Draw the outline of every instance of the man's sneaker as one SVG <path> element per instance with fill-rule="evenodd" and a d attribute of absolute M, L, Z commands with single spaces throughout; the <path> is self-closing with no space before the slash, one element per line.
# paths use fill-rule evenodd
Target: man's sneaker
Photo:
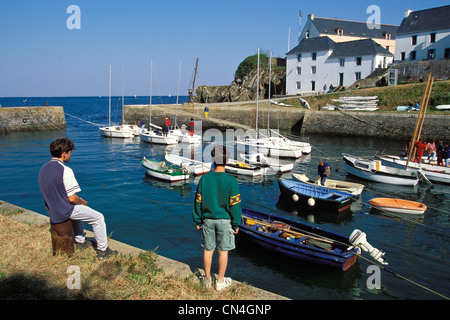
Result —
<path fill-rule="evenodd" d="M 114 250 L 112 250 L 108 247 L 105 251 L 97 250 L 97 258 L 100 260 L 102 260 L 109 257 L 113 255 L 116 255 L 118 252 Z"/>
<path fill-rule="evenodd" d="M 75 242 L 75 247 L 77 250 L 81 250 L 89 248 L 93 248 L 94 247 L 94 243 L 89 240 L 85 240 L 85 242 L 83 243 L 79 243 Z"/>
<path fill-rule="evenodd" d="M 204 276 L 203 275 L 202 281 L 203 285 L 207 288 L 209 289 L 211 287 L 212 283 L 212 278 L 208 279 Z"/>
<path fill-rule="evenodd" d="M 223 282 L 220 282 L 216 281 L 215 285 L 215 289 L 219 291 L 220 291 L 230 286 L 231 286 L 231 278 L 225 276 Z"/>

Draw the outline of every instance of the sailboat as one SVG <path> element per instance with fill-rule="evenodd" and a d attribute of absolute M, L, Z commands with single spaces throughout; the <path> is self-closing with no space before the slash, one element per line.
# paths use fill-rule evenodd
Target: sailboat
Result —
<path fill-rule="evenodd" d="M 151 65 L 150 88 L 150 98 L 149 105 L 150 109 L 149 114 L 149 126 L 148 130 L 140 132 L 139 136 L 140 136 L 141 141 L 154 144 L 160 144 L 167 145 L 178 144 L 178 140 L 176 137 L 169 135 L 164 135 L 159 132 L 157 133 L 151 128 L 156 126 L 152 124 L 151 120 L 152 108 L 151 110 L 152 102 L 152 79 L 153 65 L 153 61 L 151 61 Z"/>
<path fill-rule="evenodd" d="M 303 155 L 303 151 L 301 147 L 285 137 L 271 137 L 269 125 L 269 115 L 268 118 L 268 136 L 259 137 L 262 135 L 258 130 L 258 113 L 259 91 L 259 80 L 260 58 L 260 50 L 258 47 L 257 81 L 256 108 L 256 137 L 248 136 L 242 141 L 239 136 L 235 142 L 238 145 L 247 146 L 262 153 L 267 156 L 273 156 L 287 158 L 298 158 Z M 269 62 L 269 84 L 271 83 L 271 62 L 272 54 L 271 52 Z M 268 114 L 270 115 L 270 91 L 271 85 L 269 85 Z M 304 152 L 308 152 L 306 148 Z"/>
<path fill-rule="evenodd" d="M 171 130 L 169 130 L 169 134 L 177 137 L 179 142 L 182 143 L 195 144 L 202 143 L 202 136 L 196 134 L 190 135 L 188 131 L 185 129 L 179 127 L 177 123 L 178 100 L 179 98 L 179 85 L 180 81 L 181 65 L 181 60 L 180 62 L 179 68 L 178 83 L 177 90 L 176 109 L 174 123 L 174 128 Z"/>
<path fill-rule="evenodd" d="M 109 111 L 108 126 L 104 127 L 100 127 L 99 129 L 101 136 L 112 138 L 132 138 L 133 134 L 129 131 L 125 130 L 119 126 L 115 125 L 111 125 L 111 64 L 109 67 Z"/>

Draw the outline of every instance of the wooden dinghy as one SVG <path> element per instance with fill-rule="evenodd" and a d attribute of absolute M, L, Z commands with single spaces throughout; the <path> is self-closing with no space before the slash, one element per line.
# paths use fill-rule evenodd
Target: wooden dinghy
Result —
<path fill-rule="evenodd" d="M 385 211 L 393 213 L 410 214 L 416 214 L 420 215 L 425 213 L 427 206 L 422 203 L 418 202 L 400 199 L 390 198 L 375 198 L 368 201 L 373 207 L 382 211 Z"/>
<path fill-rule="evenodd" d="M 142 164 L 146 170 L 146 174 L 155 178 L 166 181 L 171 182 L 181 181 L 189 179 L 190 176 L 187 170 L 165 163 L 165 161 L 160 161 L 150 160 L 144 157 Z"/>
<path fill-rule="evenodd" d="M 287 201 L 304 209 L 318 209 L 330 211 L 342 212 L 350 208 L 351 204 L 356 200 L 351 193 L 344 192 L 317 185 L 312 185 L 298 181 L 278 179 L 278 182 L 282 197 Z"/>
<path fill-rule="evenodd" d="M 357 262 L 358 252 L 352 245 L 346 237 L 315 227 L 296 221 L 248 208 L 243 207 L 242 212 L 242 219 L 239 229 L 241 233 L 251 241 L 265 249 L 298 260 L 338 269 L 345 271 L 352 267 Z"/>
<path fill-rule="evenodd" d="M 196 176 L 204 174 L 210 172 L 212 165 L 212 163 L 208 163 L 180 156 L 179 155 L 166 153 L 165 157 L 166 161 L 167 161 L 181 168 L 182 168 L 186 169 L 189 173 Z"/>
<path fill-rule="evenodd" d="M 346 192 L 350 193 L 354 195 L 360 195 L 362 192 L 365 186 L 362 184 L 352 182 L 336 180 L 331 179 L 327 179 L 324 186 L 330 189 Z M 320 185 L 318 181 L 314 181 L 310 179 L 304 174 L 291 173 L 293 177 L 300 181 L 312 185 L 316 185 L 314 186 Z"/>

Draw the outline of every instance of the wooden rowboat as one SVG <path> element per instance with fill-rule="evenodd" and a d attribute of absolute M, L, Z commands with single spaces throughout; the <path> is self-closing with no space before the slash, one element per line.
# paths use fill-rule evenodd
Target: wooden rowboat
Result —
<path fill-rule="evenodd" d="M 190 176 L 186 169 L 182 169 L 179 167 L 170 165 L 165 163 L 165 161 L 161 161 L 149 160 L 144 157 L 142 163 L 143 167 L 144 167 L 148 175 L 158 179 L 170 182 L 174 182 L 179 181 L 188 180 Z"/>
<path fill-rule="evenodd" d="M 368 201 L 373 207 L 382 211 L 385 211 L 393 213 L 410 214 L 422 214 L 427 210 L 427 206 L 422 203 L 418 202 L 400 199 L 388 198 L 375 198 Z"/>
<path fill-rule="evenodd" d="M 240 233 L 254 243 L 267 250 L 290 257 L 297 260 L 313 263 L 346 271 L 356 263 L 358 257 L 356 248 L 354 248 L 346 237 L 315 227 L 293 220 L 243 207 L 242 212 L 242 219 L 239 229 Z"/>

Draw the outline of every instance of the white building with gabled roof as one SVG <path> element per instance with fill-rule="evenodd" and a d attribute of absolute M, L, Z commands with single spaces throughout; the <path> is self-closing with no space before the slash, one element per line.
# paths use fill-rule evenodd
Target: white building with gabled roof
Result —
<path fill-rule="evenodd" d="M 418 61 L 425 60 L 450 59 L 450 5 L 423 10 L 417 11 L 406 10 L 404 18 L 396 34 L 396 42 L 395 61 Z"/>

